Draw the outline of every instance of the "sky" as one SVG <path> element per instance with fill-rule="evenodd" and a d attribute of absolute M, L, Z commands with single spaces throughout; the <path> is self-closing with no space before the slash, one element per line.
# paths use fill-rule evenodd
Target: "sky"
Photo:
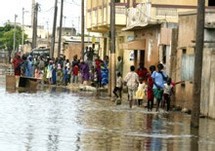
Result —
<path fill-rule="evenodd" d="M 31 23 L 31 14 L 32 0 L 2 0 L 2 2 L 0 6 L 0 26 L 3 26 L 9 19 L 10 23 L 15 21 L 15 14 L 17 15 L 16 22 L 22 24 L 22 10 L 24 7 L 24 24 L 26 25 L 30 25 Z M 77 29 L 76 30 L 80 31 L 81 27 L 81 0 L 64 0 L 64 6 L 63 17 L 64 15 L 63 22 L 63 27 L 74 27 Z M 47 30 L 51 30 L 53 25 L 54 12 L 54 8 L 55 0 L 35 0 L 39 5 L 38 21 L 38 25 L 44 25 L 44 26 Z M 57 28 L 59 25 L 59 20 L 61 4 L 61 0 L 58 0 L 58 15 L 57 20 L 58 18 L 57 24 Z"/>

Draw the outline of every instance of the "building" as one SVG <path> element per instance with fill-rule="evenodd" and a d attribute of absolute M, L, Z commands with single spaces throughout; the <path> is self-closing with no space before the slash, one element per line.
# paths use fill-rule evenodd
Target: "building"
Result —
<path fill-rule="evenodd" d="M 130 53 L 134 53 L 134 65 L 138 66 L 139 63 L 143 63 L 147 68 L 151 65 L 157 65 L 158 63 L 162 63 L 165 65 L 165 69 L 168 75 L 172 76 L 173 68 L 173 64 L 170 62 L 174 62 L 175 58 L 175 51 L 174 51 L 177 47 L 177 39 L 178 17 L 178 13 L 194 9 L 196 8 L 197 0 L 181 0 L 177 1 L 163 0 L 162 1 L 158 0 L 134 0 L 130 2 L 134 5 L 132 7 L 128 8 L 126 28 L 123 28 L 123 31 L 129 31 L 132 33 L 125 39 L 125 43 L 122 44 L 122 48 Z"/>
<path fill-rule="evenodd" d="M 67 59 L 72 60 L 74 55 L 77 55 L 79 59 L 80 58 L 82 57 L 81 44 L 82 46 L 81 41 L 81 36 L 62 36 L 62 43 L 63 45 L 62 50 L 62 54 L 64 54 L 66 58 Z M 94 45 L 95 53 L 98 53 L 99 47 L 99 41 L 96 41 L 100 38 L 95 38 L 92 36 L 85 36 L 84 41 L 85 48 L 86 47 L 92 47 L 93 43 Z M 94 39 L 95 39 L 95 41 L 91 40 Z"/>
<path fill-rule="evenodd" d="M 62 27 L 62 32 L 61 30 L 62 36 L 76 36 L 77 35 L 76 30 L 74 27 Z M 60 27 L 57 27 L 57 35 L 59 35 L 59 33 Z"/>
<path fill-rule="evenodd" d="M 197 0 L 181 0 L 177 1 L 165 0 L 162 1 L 158 0 L 117 0 L 115 4 L 116 6 L 116 16 L 116 40 L 115 38 L 116 46 L 116 56 L 122 56 L 124 64 L 124 74 L 129 71 L 129 66 L 134 65 L 137 67 L 139 63 L 143 63 L 147 67 L 153 64 L 157 64 L 161 62 L 165 64 L 167 73 L 171 76 L 172 70 L 172 65 L 169 60 L 174 60 L 172 52 L 177 46 L 177 31 L 178 13 L 192 9 L 196 9 Z M 101 50 L 99 55 L 103 58 L 104 56 L 109 54 L 110 46 L 110 0 L 87 0 L 86 27 L 89 32 L 96 32 L 101 34 L 101 39 L 99 40 L 101 43 Z M 214 5 L 212 1 L 210 1 L 210 5 Z"/>
<path fill-rule="evenodd" d="M 50 42 L 51 38 L 50 37 L 50 33 L 43 27 L 45 26 L 37 26 L 37 48 L 42 47 L 50 47 Z M 24 31 L 25 33 L 28 37 L 25 43 L 23 50 L 25 52 L 30 52 L 32 50 L 31 45 L 32 41 L 33 29 L 31 25 L 25 25 L 24 27 Z"/>
<path fill-rule="evenodd" d="M 175 69 L 176 81 L 185 81 L 185 84 L 176 87 L 176 104 L 185 108 L 192 109 L 192 105 L 193 99 L 193 89 L 194 67 L 194 62 L 195 58 L 194 54 L 195 52 L 196 30 L 196 20 L 197 14 L 195 10 L 191 12 L 181 13 L 179 15 L 179 30 L 177 54 L 177 63 Z M 215 107 L 214 103 L 215 95 L 215 76 L 214 78 L 215 70 L 215 43 L 214 39 L 215 35 L 215 12 L 213 8 L 207 7 L 205 15 L 204 46 L 202 76 L 201 103 L 200 107 L 201 113 L 212 118 L 215 118 L 215 113 L 214 109 Z"/>
<path fill-rule="evenodd" d="M 103 59 L 105 55 L 109 55 L 110 45 L 110 4 L 111 0 L 87 0 L 86 11 L 86 27 L 88 32 L 93 32 L 100 33 L 99 39 L 100 43 L 100 49 L 98 53 L 101 59 Z M 120 44 L 124 42 L 124 38 L 126 34 L 125 32 L 122 32 L 122 28 L 124 28 L 126 24 L 126 9 L 129 5 L 129 0 L 116 0 L 115 7 L 115 13 L 116 11 L 115 18 L 115 22 L 116 36 L 115 40 L 116 48 L 115 53 L 116 51 L 116 57 L 119 56 L 123 56 L 123 49 L 120 48 Z"/>

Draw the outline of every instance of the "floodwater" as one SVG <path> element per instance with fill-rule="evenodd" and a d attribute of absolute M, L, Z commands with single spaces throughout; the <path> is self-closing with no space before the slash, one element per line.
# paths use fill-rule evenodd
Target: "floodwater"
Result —
<path fill-rule="evenodd" d="M 34 93 L 12 93 L 5 90 L 4 82 L 0 82 L 0 151 L 215 151 L 215 121 L 210 119 L 200 119 L 200 132 L 190 131 L 190 115 L 184 114 L 177 112 L 164 113 L 149 112 L 145 109 L 141 107 L 136 107 L 129 109 L 126 99 L 123 100 L 122 105 L 115 105 L 103 92 L 99 96 L 89 92 L 83 92 L 79 93 L 70 91 L 66 89 L 54 88 L 45 89 Z"/>

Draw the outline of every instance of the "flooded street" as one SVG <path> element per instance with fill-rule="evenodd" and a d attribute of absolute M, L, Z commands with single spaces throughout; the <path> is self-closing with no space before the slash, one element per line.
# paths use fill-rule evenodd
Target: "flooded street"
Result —
<path fill-rule="evenodd" d="M 144 108 L 140 107 L 136 107 L 129 109 L 127 100 L 123 100 L 122 105 L 116 106 L 104 93 L 98 98 L 93 93 L 87 92 L 75 93 L 65 89 L 50 88 L 36 93 L 10 93 L 5 91 L 5 86 L 1 82 L 0 87 L 0 151 L 190 151 L 213 151 L 215 147 L 215 121 L 208 119 L 201 119 L 200 130 L 199 134 L 190 132 L 190 115 L 185 114 L 178 112 L 171 112 L 167 114 L 149 112 Z"/>

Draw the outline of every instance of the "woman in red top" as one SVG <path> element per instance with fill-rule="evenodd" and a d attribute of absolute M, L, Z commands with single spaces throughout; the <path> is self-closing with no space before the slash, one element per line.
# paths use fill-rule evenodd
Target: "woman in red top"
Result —
<path fill-rule="evenodd" d="M 22 70 L 21 67 L 23 63 L 23 59 L 21 57 L 19 52 L 17 52 L 14 57 L 12 61 L 13 66 L 14 70 L 14 74 L 16 79 L 16 87 L 20 86 L 19 85 L 19 78 L 22 74 Z"/>
<path fill-rule="evenodd" d="M 143 65 L 143 63 L 141 63 L 140 62 L 139 67 L 136 71 L 137 75 L 138 73 L 139 79 L 147 80 L 147 77 L 148 71 Z"/>
<path fill-rule="evenodd" d="M 101 74 L 101 65 L 102 61 L 98 55 L 97 58 L 95 60 L 95 68 L 97 80 L 97 84 L 100 88 L 101 86 L 101 77 L 102 79 Z"/>
<path fill-rule="evenodd" d="M 78 75 L 79 69 L 78 65 L 74 65 L 73 69 L 72 70 L 72 83 L 78 83 Z"/>
<path fill-rule="evenodd" d="M 148 111 L 152 111 L 154 101 L 153 88 L 153 78 L 151 76 L 152 73 L 156 70 L 156 68 L 153 64 L 152 67 L 151 65 L 149 69 L 151 73 L 151 75 L 149 72 L 147 75 L 147 101 L 148 101 L 147 105 Z"/>
<path fill-rule="evenodd" d="M 20 56 L 20 54 L 18 51 L 15 55 L 15 56 L 12 61 L 13 66 L 14 70 L 14 75 L 16 76 L 20 76 L 21 74 L 21 65 L 23 62 L 23 61 Z"/>

